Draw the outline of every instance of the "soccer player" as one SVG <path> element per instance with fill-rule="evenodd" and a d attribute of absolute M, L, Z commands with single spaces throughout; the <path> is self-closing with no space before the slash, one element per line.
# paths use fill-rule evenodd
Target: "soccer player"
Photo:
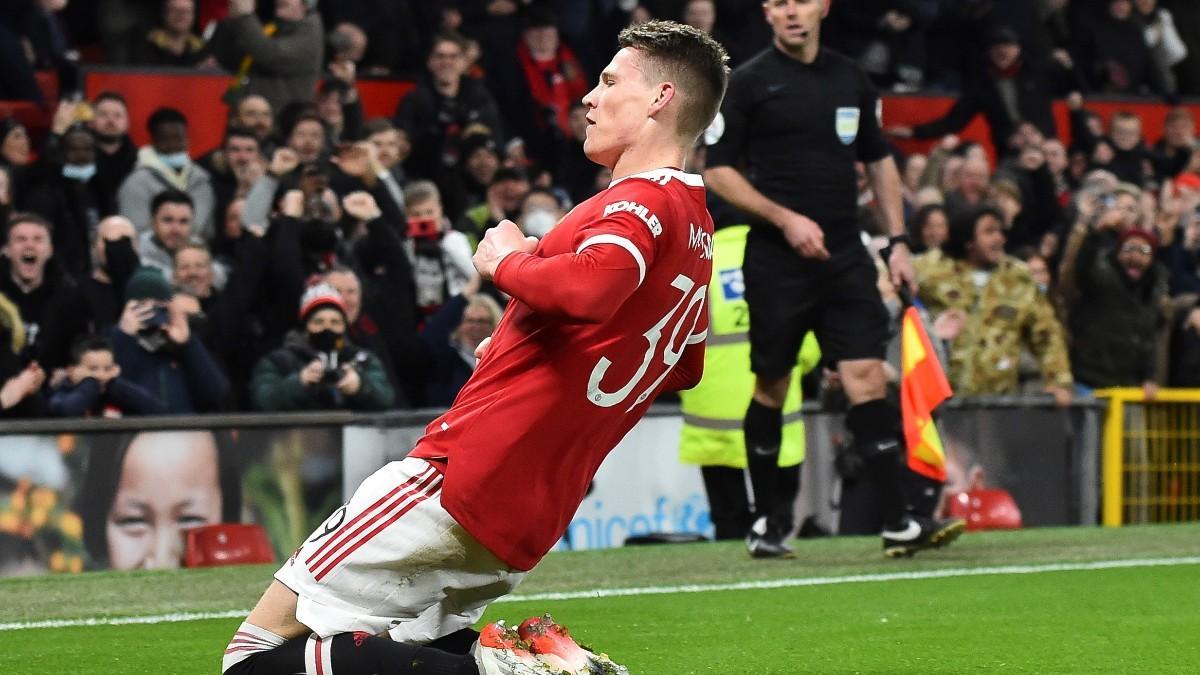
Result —
<path fill-rule="evenodd" d="M 879 127 L 879 97 L 854 61 L 820 47 L 820 27 L 831 0 L 765 0 L 761 6 L 774 35 L 772 45 L 735 71 L 721 111 L 721 136 L 708 150 L 706 178 L 718 195 L 751 216 L 744 261 L 745 296 L 750 312 L 751 365 L 757 382 L 743 425 L 757 517 L 746 540 L 750 554 L 758 559 L 792 555 L 784 540 L 792 532 L 792 494 L 783 496 L 776 469 L 781 441 L 782 409 L 803 336 L 814 330 L 826 359 L 834 361 L 851 405 L 845 419 L 859 455 L 882 489 L 884 553 L 890 556 L 908 555 L 921 548 L 946 543 L 962 531 L 963 521 L 937 522 L 908 512 L 905 488 L 909 485 L 899 410 L 885 399 L 887 380 L 883 366 L 889 321 L 876 284 L 876 270 L 857 228 L 856 161 L 863 161 L 891 238 L 890 268 L 895 285 L 914 286 L 901 203 L 899 175 Z"/>
<path fill-rule="evenodd" d="M 708 318 L 706 291 L 711 271 L 713 226 L 701 177 L 680 171 L 686 154 L 716 114 L 728 79 L 725 49 L 701 32 L 673 22 L 649 22 L 621 32 L 619 51 L 583 100 L 588 109 L 585 154 L 614 173 L 610 187 L 578 206 L 539 242 L 506 220 L 486 233 L 473 259 L 479 273 L 513 298 L 489 344 L 480 346 L 478 367 L 450 409 L 430 425 L 408 458 L 388 464 L 370 477 L 288 560 L 227 647 L 224 674 L 263 673 L 554 673 L 543 663 L 561 655 L 524 652 L 515 631 L 492 624 L 480 639 L 470 628 L 491 601 L 510 592 L 554 545 L 575 513 L 601 461 L 640 418 L 660 392 L 693 387 L 700 379 Z M 559 627 L 536 621 L 523 623 L 525 638 L 557 632 Z"/>

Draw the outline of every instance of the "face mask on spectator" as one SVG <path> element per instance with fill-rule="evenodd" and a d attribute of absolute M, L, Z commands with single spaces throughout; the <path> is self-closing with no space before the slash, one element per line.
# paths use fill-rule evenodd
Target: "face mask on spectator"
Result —
<path fill-rule="evenodd" d="M 180 170 L 186 165 L 189 160 L 189 155 L 185 152 L 176 152 L 178 153 L 162 154 L 157 155 L 161 162 L 168 167 L 176 171 Z"/>
<path fill-rule="evenodd" d="M 553 228 L 557 221 L 553 213 L 543 209 L 537 209 L 529 212 L 523 220 L 524 228 L 526 234 L 541 239 Z"/>
<path fill-rule="evenodd" d="M 321 352 L 329 352 L 337 350 L 342 337 L 342 334 L 329 330 L 323 330 L 308 335 L 308 341 L 313 348 Z"/>
<path fill-rule="evenodd" d="M 96 165 L 94 163 L 85 165 L 75 165 L 67 164 L 62 167 L 62 174 L 65 178 L 82 182 L 87 182 L 96 174 Z"/>

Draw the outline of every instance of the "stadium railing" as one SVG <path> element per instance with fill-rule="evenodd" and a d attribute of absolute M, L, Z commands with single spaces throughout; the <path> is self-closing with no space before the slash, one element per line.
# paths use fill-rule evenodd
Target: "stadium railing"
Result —
<path fill-rule="evenodd" d="M 1110 527 L 1131 524 L 1200 521 L 1200 389 L 1162 389 L 1153 400 L 1147 400 L 1141 388 L 1113 388 L 1096 391 L 1096 395 L 1108 402 L 1102 445 L 1103 524 Z"/>

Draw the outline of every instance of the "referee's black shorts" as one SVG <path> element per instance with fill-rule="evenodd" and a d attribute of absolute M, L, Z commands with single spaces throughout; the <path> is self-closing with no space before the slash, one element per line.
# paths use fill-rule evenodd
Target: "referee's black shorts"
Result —
<path fill-rule="evenodd" d="M 749 308 L 752 372 L 770 380 L 787 376 L 795 366 L 804 335 L 815 330 L 825 360 L 834 362 L 862 359 L 883 359 L 889 336 L 888 315 L 879 293 L 877 269 L 867 249 L 856 241 L 832 251 L 829 260 L 803 259 L 779 237 L 756 226 L 748 234 L 743 267 L 746 300 Z"/>

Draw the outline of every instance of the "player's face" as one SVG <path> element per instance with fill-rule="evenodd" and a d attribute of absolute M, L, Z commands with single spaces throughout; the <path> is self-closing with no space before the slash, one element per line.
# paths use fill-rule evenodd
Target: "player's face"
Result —
<path fill-rule="evenodd" d="M 628 47 L 620 50 L 601 74 L 598 85 L 583 98 L 583 103 L 588 109 L 586 117 L 588 124 L 585 132 L 584 151 L 587 157 L 594 162 L 612 168 L 620 156 L 635 140 L 638 133 L 649 118 L 649 108 L 656 98 L 657 92 L 644 71 L 641 57 L 637 51 Z"/>
<path fill-rule="evenodd" d="M 183 548 L 183 531 L 189 528 L 220 522 L 222 501 L 218 478 L 216 445 L 213 436 L 206 432 L 141 433 L 131 443 L 124 459 L 116 494 L 106 522 L 106 534 L 110 563 L 114 569 L 178 568 Z"/>
<path fill-rule="evenodd" d="M 776 43 L 785 50 L 791 52 L 798 51 L 811 44 L 819 44 L 820 28 L 821 19 L 827 14 L 828 0 L 766 0 L 763 4 L 764 17 L 772 29 Z"/>

